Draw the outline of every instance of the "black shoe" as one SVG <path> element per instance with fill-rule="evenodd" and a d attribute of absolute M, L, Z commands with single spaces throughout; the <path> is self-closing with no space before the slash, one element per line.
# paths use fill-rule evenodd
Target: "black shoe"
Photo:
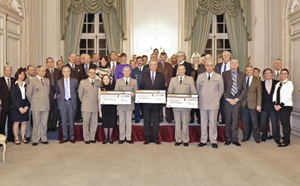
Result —
<path fill-rule="evenodd" d="M 132 140 L 126 140 L 126 142 L 130 144 L 134 144 L 134 141 Z"/>
<path fill-rule="evenodd" d="M 195 122 L 193 121 L 195 120 L 190 120 L 189 122 L 190 124 Z"/>
<path fill-rule="evenodd" d="M 52 132 L 52 129 L 47 129 L 47 132 Z"/>
<path fill-rule="evenodd" d="M 139 123 L 141 121 L 139 120 L 135 120 L 135 123 Z"/>
<path fill-rule="evenodd" d="M 32 146 L 37 146 L 39 144 L 37 143 L 32 143 Z"/>
<path fill-rule="evenodd" d="M 26 136 L 26 139 L 29 143 L 30 141 L 30 137 L 27 138 Z"/>
<path fill-rule="evenodd" d="M 47 145 L 45 144 L 49 144 L 49 142 L 47 141 L 43 142 L 40 143 Z"/>
<path fill-rule="evenodd" d="M 106 139 L 101 143 L 104 144 L 105 144 L 109 142 L 108 138 Z"/>
<path fill-rule="evenodd" d="M 225 124 L 225 121 L 223 119 L 222 122 L 221 120 L 219 124 Z"/>
<path fill-rule="evenodd" d="M 156 140 L 153 142 L 158 145 L 162 144 L 161 143 L 160 141 Z"/>
<path fill-rule="evenodd" d="M 241 146 L 241 144 L 237 141 L 232 143 L 237 146 Z"/>
<path fill-rule="evenodd" d="M 142 144 L 147 145 L 151 142 L 148 140 L 147 140 Z"/>
<path fill-rule="evenodd" d="M 202 147 L 208 145 L 205 143 L 200 142 L 198 145 L 198 147 Z"/>
<path fill-rule="evenodd" d="M 85 141 L 85 144 L 90 144 L 90 141 Z"/>
<path fill-rule="evenodd" d="M 114 143 L 112 139 L 109 139 L 109 143 L 112 144 Z"/>
<path fill-rule="evenodd" d="M 117 143 L 119 144 L 123 144 L 125 141 L 126 140 L 121 140 Z"/>
<path fill-rule="evenodd" d="M 232 143 L 230 141 L 227 141 L 223 144 L 228 146 Z"/>
<path fill-rule="evenodd" d="M 218 145 L 215 143 L 213 143 L 212 146 L 212 148 L 218 148 Z"/>
<path fill-rule="evenodd" d="M 177 142 L 176 141 L 175 146 L 179 146 L 183 143 L 181 142 Z"/>
<path fill-rule="evenodd" d="M 266 142 L 266 139 L 261 139 L 262 142 Z"/>
<path fill-rule="evenodd" d="M 96 140 L 91 140 L 90 143 L 96 143 Z"/>
<path fill-rule="evenodd" d="M 283 143 L 281 143 L 277 145 L 279 146 L 277 147 L 287 147 L 288 145 Z"/>
<path fill-rule="evenodd" d="M 184 148 L 185 147 L 189 146 L 189 143 L 183 143 Z"/>
<path fill-rule="evenodd" d="M 62 144 L 69 141 L 67 140 L 61 140 L 60 139 L 59 144 Z"/>
<path fill-rule="evenodd" d="M 273 136 L 271 134 L 268 138 L 269 140 L 273 139 Z"/>
<path fill-rule="evenodd" d="M 76 140 L 74 139 L 70 140 L 70 142 L 74 144 L 75 142 L 76 144 Z"/>
<path fill-rule="evenodd" d="M 280 138 L 283 140 L 284 138 L 285 137 Z"/>
<path fill-rule="evenodd" d="M 281 144 L 280 140 L 275 140 L 275 141 L 278 145 Z"/>

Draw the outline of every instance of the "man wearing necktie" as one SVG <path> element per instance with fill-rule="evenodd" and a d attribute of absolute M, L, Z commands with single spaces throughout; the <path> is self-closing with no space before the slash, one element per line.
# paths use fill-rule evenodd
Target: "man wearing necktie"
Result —
<path fill-rule="evenodd" d="M 5 135 L 5 130 L 6 120 L 7 118 L 7 140 L 13 142 L 14 142 L 14 137 L 12 129 L 12 124 L 13 124 L 10 119 L 11 98 L 10 92 L 10 88 L 13 82 L 14 83 L 15 83 L 15 79 L 11 77 L 12 71 L 12 67 L 10 66 L 5 66 L 4 69 L 4 76 L 0 78 L 0 106 L 2 107 L 1 112 L 0 131 L 0 133 Z"/>
<path fill-rule="evenodd" d="M 98 112 L 100 109 L 99 107 L 98 94 L 100 90 L 101 82 L 97 79 L 95 79 L 96 75 L 96 71 L 94 68 L 90 68 L 88 72 L 88 78 L 84 80 L 81 81 L 79 87 L 78 92 L 78 96 L 81 102 L 82 102 L 81 109 L 83 120 L 83 137 L 86 144 L 95 143 L 96 143 L 95 137 L 97 129 L 98 123 Z"/>
<path fill-rule="evenodd" d="M 137 81 L 138 89 L 140 89 L 141 84 L 142 74 L 149 71 L 149 68 L 147 68 L 144 66 L 144 62 L 142 57 L 140 56 L 138 56 L 136 60 L 137 62 L 138 67 L 132 70 L 131 74 L 131 78 L 136 79 Z M 143 109 L 143 104 L 139 103 L 140 104 L 135 103 L 134 113 L 135 117 L 135 123 L 139 123 L 142 118 L 141 113 Z"/>
<path fill-rule="evenodd" d="M 146 145 L 150 143 L 151 142 L 153 142 L 157 144 L 161 144 L 159 140 L 159 110 L 161 106 L 161 104 L 156 104 L 147 103 L 143 104 L 144 127 L 145 139 L 146 137 L 144 144 Z M 161 74 L 163 73 L 157 71 L 157 61 L 150 61 L 149 64 L 150 71 L 143 73 L 142 76 L 141 84 L 140 89 L 145 90 L 165 90 L 165 83 L 164 74 Z M 152 122 L 153 131 L 153 133 L 151 129 L 151 124 Z"/>
<path fill-rule="evenodd" d="M 282 68 L 282 60 L 279 58 L 277 58 L 274 62 L 274 68 L 273 75 L 272 79 L 274 79 L 278 81 L 280 81 L 280 72 Z"/>
<path fill-rule="evenodd" d="M 134 143 L 131 136 L 132 122 L 132 113 L 134 109 L 134 100 L 135 92 L 138 88 L 137 84 L 137 80 L 130 78 L 131 71 L 130 67 L 127 66 L 123 68 L 123 71 L 124 77 L 117 80 L 116 83 L 115 87 L 115 91 L 130 91 L 131 93 L 131 104 L 129 105 L 118 105 L 117 108 L 119 115 L 119 144 L 123 144 L 125 142 L 125 138 L 127 143 L 132 144 Z"/>
<path fill-rule="evenodd" d="M 243 99 L 247 91 L 245 74 L 242 72 L 238 71 L 239 63 L 237 59 L 232 59 L 230 64 L 231 70 L 225 72 L 224 71 L 222 75 L 224 83 L 224 92 L 223 97 L 225 101 L 225 132 L 226 140 L 225 145 L 230 145 L 232 140 L 236 146 L 240 146 L 242 145 L 238 142 L 238 138 L 239 124 L 238 125 L 240 111 L 241 109 L 241 102 Z"/>
<path fill-rule="evenodd" d="M 83 79 L 89 78 L 88 77 L 88 72 L 90 68 L 96 69 L 97 67 L 95 64 L 91 63 L 90 55 L 89 54 L 85 54 L 83 57 L 83 60 L 84 64 L 83 62 L 82 67 L 84 70 L 84 74 Z"/>
<path fill-rule="evenodd" d="M 198 75 L 196 85 L 199 97 L 199 106 L 201 117 L 201 139 L 198 147 L 206 146 L 207 141 L 209 136 L 209 140 L 213 148 L 218 148 L 217 141 L 217 118 L 220 100 L 224 92 L 224 85 L 223 80 L 221 75 L 213 71 L 215 67 L 214 63 L 211 61 L 206 61 L 205 68 L 206 68 L 206 72 Z M 209 130 L 208 129 L 209 126 Z M 209 135 L 208 134 L 209 131 Z"/>
<path fill-rule="evenodd" d="M 251 136 L 251 130 L 256 143 L 260 143 L 260 136 L 258 118 L 258 112 L 261 112 L 262 90 L 261 86 L 261 82 L 258 78 L 253 76 L 253 67 L 251 66 L 247 66 L 245 70 L 246 76 L 246 80 L 247 92 L 242 102 L 242 106 L 241 113 L 243 129 L 243 138 L 242 142 L 244 142 L 248 141 Z"/>
<path fill-rule="evenodd" d="M 273 100 L 272 100 L 276 84 L 280 81 L 271 78 L 273 73 L 271 69 L 270 68 L 266 68 L 265 70 L 264 68 L 263 74 L 265 81 L 261 81 L 262 91 L 262 101 L 261 116 L 261 120 L 262 132 L 261 141 L 265 142 L 269 137 L 268 136 L 268 130 L 269 118 L 271 121 L 270 126 L 270 130 L 272 127 L 272 132 L 274 140 L 278 145 L 280 142 L 280 138 L 278 124 L 278 119 L 276 111 L 274 107 L 274 105 Z"/>
<path fill-rule="evenodd" d="M 182 144 L 182 142 L 185 147 L 189 146 L 190 137 L 189 136 L 189 127 L 190 113 L 191 109 L 189 108 L 173 108 L 175 124 L 175 146 L 178 146 Z M 177 70 L 178 76 L 172 78 L 169 85 L 168 90 L 168 94 L 182 94 L 193 95 L 197 95 L 197 92 L 194 83 L 194 79 L 190 76 L 185 75 L 186 71 L 185 66 L 182 64 L 178 66 Z"/>
<path fill-rule="evenodd" d="M 60 111 L 61 118 L 62 122 L 62 127 L 63 135 L 62 139 L 60 139 L 59 143 L 61 144 L 67 142 L 69 139 L 71 143 L 75 143 L 74 122 L 77 106 L 77 99 L 78 83 L 77 79 L 70 77 L 71 72 L 71 68 L 68 66 L 64 66 L 62 69 L 63 78 L 62 78 L 58 80 L 56 89 L 57 95 L 58 108 Z"/>
<path fill-rule="evenodd" d="M 49 96 L 50 100 L 50 108 L 48 122 L 48 132 L 51 131 L 55 132 L 57 127 L 58 114 L 57 101 L 56 88 L 57 82 L 62 76 L 61 71 L 55 68 L 54 67 L 54 59 L 51 57 L 50 57 L 46 59 L 46 67 L 47 65 L 46 73 L 45 77 L 49 79 L 50 81 L 50 92 Z"/>
<path fill-rule="evenodd" d="M 37 69 L 37 76 L 30 80 L 30 82 L 27 87 L 27 90 L 26 95 L 31 105 L 33 120 L 32 142 L 33 147 L 34 146 L 38 146 L 37 145 L 40 139 L 42 144 L 48 144 L 47 135 L 47 124 L 50 107 L 49 92 L 50 94 L 50 82 L 48 78 L 45 78 L 46 71 L 44 67 L 42 66 L 38 66 Z"/>

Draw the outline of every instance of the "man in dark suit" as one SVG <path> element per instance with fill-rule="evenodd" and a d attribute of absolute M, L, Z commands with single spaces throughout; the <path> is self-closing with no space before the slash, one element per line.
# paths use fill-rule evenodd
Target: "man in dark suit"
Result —
<path fill-rule="evenodd" d="M 78 83 L 79 82 L 83 79 L 84 79 L 84 71 L 81 65 L 77 65 L 75 64 L 76 60 L 76 55 L 75 53 L 71 53 L 69 56 L 69 63 L 64 66 L 69 66 L 71 69 L 71 73 L 70 77 L 77 79 Z M 81 120 L 81 113 L 80 109 L 81 107 L 81 103 L 78 97 L 77 100 L 77 106 L 75 120 L 78 124 Z"/>
<path fill-rule="evenodd" d="M 223 72 L 231 70 L 230 69 L 230 65 L 231 53 L 228 51 L 224 51 L 222 54 L 223 61 L 222 63 L 218 63 L 215 68 L 214 70 L 215 72 L 221 74 L 222 76 Z M 225 101 L 222 96 L 222 98 L 220 100 L 220 105 L 219 114 L 221 114 L 221 117 L 222 119 L 220 123 L 223 124 L 225 124 L 225 114 L 224 105 L 226 101 Z M 219 116 L 218 117 L 219 119 Z"/>
<path fill-rule="evenodd" d="M 149 71 L 149 69 L 147 68 L 145 68 L 142 57 L 138 56 L 136 60 L 138 65 L 137 68 L 133 69 L 131 73 L 131 78 L 135 79 L 137 80 L 138 88 L 139 90 L 141 85 L 142 74 Z M 134 116 L 135 114 L 135 123 L 139 123 L 142 118 L 141 116 L 142 108 L 143 104 L 139 104 L 135 103 Z"/>
<path fill-rule="evenodd" d="M 89 54 L 85 54 L 83 57 L 84 64 L 83 62 L 82 67 L 82 68 L 84 71 L 83 75 L 83 79 L 87 79 L 88 77 L 88 72 L 90 68 L 96 69 L 97 67 L 96 65 L 91 63 L 90 60 L 91 62 L 90 56 Z"/>
<path fill-rule="evenodd" d="M 261 103 L 262 97 L 261 82 L 258 78 L 253 76 L 253 67 L 251 66 L 247 66 L 245 70 L 246 76 L 246 82 L 247 92 L 242 102 L 242 106 L 241 113 L 243 129 L 243 138 L 242 142 L 244 142 L 248 141 L 251 136 L 251 131 L 253 135 L 254 140 L 255 139 L 256 143 L 260 143 L 259 123 L 258 120 L 258 112 L 261 112 Z"/>
<path fill-rule="evenodd" d="M 223 97 L 225 101 L 225 132 L 226 140 L 225 145 L 230 145 L 231 141 L 231 139 L 236 146 L 240 146 L 242 145 L 238 142 L 238 138 L 239 124 L 238 125 L 240 111 L 241 109 L 241 102 L 246 94 L 247 90 L 245 79 L 245 75 L 243 72 L 239 72 L 238 69 L 239 63 L 237 59 L 232 59 L 231 64 L 230 63 L 231 70 L 229 71 L 224 72 L 222 75 L 224 82 L 224 92 Z M 233 128 L 231 131 L 231 127 Z"/>
<path fill-rule="evenodd" d="M 77 79 L 70 77 L 71 72 L 71 68 L 68 66 L 64 66 L 62 69 L 63 78 L 59 79 L 57 83 L 57 91 L 56 89 L 57 94 L 58 108 L 60 111 L 61 116 L 62 120 L 63 138 L 59 143 L 63 143 L 68 141 L 70 139 L 71 143 L 75 143 L 74 132 L 74 120 L 77 107 L 77 99 L 78 83 Z"/>
<path fill-rule="evenodd" d="M 177 59 L 177 55 L 175 54 L 174 53 L 171 57 L 172 66 L 173 72 L 172 78 L 173 77 L 175 77 L 177 72 L 176 71 Z"/>
<path fill-rule="evenodd" d="M 0 104 L 2 108 L 1 113 L 0 129 L 0 133 L 5 135 L 5 130 L 6 120 L 7 118 L 7 140 L 11 142 L 14 142 L 14 137 L 12 129 L 12 123 L 10 119 L 10 115 L 11 101 L 10 89 L 12 84 L 15 83 L 15 79 L 11 77 L 12 71 L 12 67 L 10 66 L 5 66 L 4 69 L 4 76 L 0 78 Z"/>
<path fill-rule="evenodd" d="M 262 132 L 261 141 L 265 142 L 268 138 L 268 126 L 269 118 L 270 118 L 273 131 L 273 137 L 276 143 L 280 145 L 280 137 L 278 125 L 278 119 L 276 111 L 274 107 L 274 104 L 272 99 L 275 88 L 276 85 L 279 81 L 272 79 L 272 75 L 273 73 L 271 69 L 270 68 L 266 68 L 263 72 L 263 74 L 265 79 L 266 80 L 261 82 L 262 88 L 262 103 L 261 118 Z"/>
<path fill-rule="evenodd" d="M 186 70 L 185 75 L 191 76 L 192 68 L 191 64 L 185 61 L 186 59 L 186 57 L 185 52 L 181 51 L 180 50 L 177 54 L 177 62 L 178 62 L 176 66 L 175 65 L 175 70 L 177 73 L 177 69 L 180 64 L 183 64 L 185 66 Z M 175 76 L 177 75 L 176 73 Z"/>
<path fill-rule="evenodd" d="M 49 96 L 50 100 L 50 108 L 48 122 L 48 132 L 52 131 L 55 132 L 57 127 L 58 114 L 57 101 L 56 88 L 57 82 L 62 76 L 61 71 L 55 68 L 54 67 L 54 60 L 52 57 L 48 57 L 46 60 L 46 67 L 47 65 L 46 73 L 45 77 L 49 79 L 50 81 L 50 92 Z"/>
<path fill-rule="evenodd" d="M 110 54 L 110 62 L 107 64 L 111 71 L 111 77 L 114 77 L 115 71 L 116 66 L 120 64 L 121 63 L 117 62 L 118 55 L 117 54 L 115 51 L 112 51 Z"/>
<path fill-rule="evenodd" d="M 165 78 L 165 89 L 168 90 L 168 87 L 170 82 L 173 75 L 173 70 L 172 65 L 166 62 L 167 58 L 167 54 L 165 52 L 161 52 L 160 55 L 160 62 L 158 62 L 158 64 L 157 71 L 163 73 Z M 172 123 L 173 118 L 172 109 L 173 108 L 166 108 L 166 119 L 168 123 Z M 160 111 L 160 120 L 162 123 L 163 119 L 163 106 Z"/>
<path fill-rule="evenodd" d="M 145 140 L 144 144 L 146 145 L 153 141 L 157 144 L 161 144 L 159 140 L 159 116 L 161 105 L 162 104 L 143 104 L 143 108 L 144 112 L 143 111 L 144 119 L 144 131 L 146 140 Z M 148 72 L 143 73 L 142 78 L 140 89 L 145 90 L 165 90 L 165 82 L 164 75 L 161 73 L 157 71 L 157 61 L 150 61 L 149 64 L 150 71 Z M 151 121 L 152 119 L 152 123 L 153 131 L 151 136 Z"/>

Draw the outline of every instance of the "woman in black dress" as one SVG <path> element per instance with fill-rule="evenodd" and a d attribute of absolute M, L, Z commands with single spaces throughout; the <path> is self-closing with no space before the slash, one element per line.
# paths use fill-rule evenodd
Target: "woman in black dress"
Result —
<path fill-rule="evenodd" d="M 113 130 L 113 128 L 117 126 L 117 114 L 116 105 L 101 105 L 101 111 L 100 116 L 102 119 L 102 126 L 104 130 L 105 135 L 105 139 L 102 144 L 106 144 L 108 142 L 112 144 L 113 142 L 112 138 L 111 138 Z M 102 76 L 101 81 L 102 79 L 102 84 L 101 91 L 112 91 L 114 90 L 114 86 L 110 77 L 108 74 L 106 74 Z"/>
<path fill-rule="evenodd" d="M 20 145 L 19 134 L 18 136 L 19 130 L 19 123 L 21 123 L 21 134 L 22 142 L 26 144 L 28 143 L 28 142 L 25 137 L 26 127 L 26 123 L 29 119 L 28 110 L 30 106 L 28 99 L 27 101 L 26 92 L 26 84 L 24 81 L 26 78 L 25 69 L 21 68 L 19 68 L 16 73 L 15 76 L 16 82 L 11 85 L 11 89 L 10 90 L 12 103 L 11 108 L 11 121 L 13 121 L 13 131 L 15 139 L 15 143 L 16 145 Z"/>

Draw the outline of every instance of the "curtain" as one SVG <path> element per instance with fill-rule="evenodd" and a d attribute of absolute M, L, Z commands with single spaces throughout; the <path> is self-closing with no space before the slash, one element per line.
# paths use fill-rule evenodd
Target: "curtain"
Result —
<path fill-rule="evenodd" d="M 103 18 L 104 30 L 106 35 L 108 46 L 109 51 L 122 52 L 123 40 L 126 40 L 126 21 L 125 0 L 62 0 L 61 3 L 61 34 L 62 38 L 65 42 L 65 59 L 72 52 L 76 52 L 78 51 L 81 34 L 84 20 L 85 11 L 94 14 L 101 11 Z"/>
<path fill-rule="evenodd" d="M 185 0 L 185 10 L 186 14 L 185 25 L 185 40 L 187 41 L 191 40 L 191 54 L 197 51 L 200 53 L 204 52 L 208 37 L 208 34 L 212 17 L 212 14 L 220 15 L 225 14 L 229 40 L 232 50 L 232 56 L 240 60 L 241 69 L 245 66 L 247 62 L 247 41 L 251 40 L 251 0 Z"/>

